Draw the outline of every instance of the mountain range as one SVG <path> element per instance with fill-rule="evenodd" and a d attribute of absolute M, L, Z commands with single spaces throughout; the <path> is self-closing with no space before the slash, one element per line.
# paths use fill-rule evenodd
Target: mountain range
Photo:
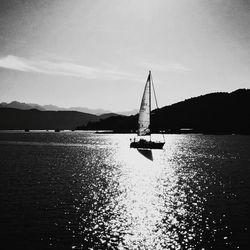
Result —
<path fill-rule="evenodd" d="M 239 89 L 230 93 L 225 92 L 215 93 L 211 93 L 206 95 L 195 97 L 151 111 L 151 131 L 156 132 L 163 131 L 167 133 L 185 133 L 189 132 L 196 133 L 229 134 L 235 133 L 238 134 L 250 134 L 250 89 Z M 14 108 L 2 107 L 0 110 L 0 129 L 73 129 L 96 130 L 112 130 L 115 132 L 136 132 L 137 127 L 138 115 L 125 116 L 112 113 L 97 115 L 75 111 L 43 111 L 36 109 L 31 109 L 27 110 Z"/>
<path fill-rule="evenodd" d="M 91 114 L 98 115 L 113 113 L 112 111 L 103 109 L 91 109 L 84 107 L 73 107 L 67 108 L 59 107 L 55 105 L 42 105 L 31 103 L 27 103 L 15 101 L 8 103 L 4 102 L 0 103 L 0 108 L 13 108 L 23 110 L 36 109 L 42 111 L 77 111 L 79 112 Z M 123 115 L 133 115 L 139 112 L 135 108 L 134 110 L 122 112 L 118 112 L 118 114 Z"/>

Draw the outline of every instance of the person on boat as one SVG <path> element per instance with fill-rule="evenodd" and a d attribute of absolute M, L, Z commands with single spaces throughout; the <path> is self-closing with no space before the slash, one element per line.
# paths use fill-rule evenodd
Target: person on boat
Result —
<path fill-rule="evenodd" d="M 145 143 L 148 142 L 144 139 L 140 139 L 140 143 Z"/>

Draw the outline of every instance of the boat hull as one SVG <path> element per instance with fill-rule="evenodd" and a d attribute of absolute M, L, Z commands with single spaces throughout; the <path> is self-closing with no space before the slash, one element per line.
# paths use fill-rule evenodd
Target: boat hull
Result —
<path fill-rule="evenodd" d="M 161 142 L 145 141 L 134 141 L 136 142 L 131 142 L 130 144 L 130 148 L 145 149 L 162 149 L 165 143 L 166 142 Z"/>

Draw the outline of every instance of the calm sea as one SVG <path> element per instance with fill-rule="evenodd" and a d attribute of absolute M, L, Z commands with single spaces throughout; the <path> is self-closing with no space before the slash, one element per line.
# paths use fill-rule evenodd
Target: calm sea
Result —
<path fill-rule="evenodd" d="M 133 135 L 121 134 L 98 134 L 87 132 L 29 132 L 0 132 L 0 210 L 1 244 L 6 245 L 6 249 L 144 249 L 249 249 L 250 245 L 249 231 L 250 225 L 250 136 L 226 135 L 227 136 L 190 134 L 186 135 L 167 135 L 164 150 L 154 150 L 152 154 L 153 160 L 148 159 L 143 153 L 129 147 L 129 140 Z"/>

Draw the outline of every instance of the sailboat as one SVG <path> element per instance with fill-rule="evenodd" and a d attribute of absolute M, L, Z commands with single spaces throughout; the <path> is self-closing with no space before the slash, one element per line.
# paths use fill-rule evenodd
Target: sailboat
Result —
<path fill-rule="evenodd" d="M 145 149 L 162 149 L 165 143 L 165 139 L 163 134 L 163 136 L 164 142 L 158 141 L 152 141 L 151 138 L 150 124 L 151 102 L 151 89 L 153 86 L 153 89 L 156 105 L 158 109 L 158 104 L 156 98 L 154 87 L 152 79 L 151 71 L 149 71 L 149 73 L 144 90 L 140 107 L 139 113 L 137 134 L 140 139 L 139 140 L 133 139 L 135 140 L 130 143 L 130 148 Z M 149 140 L 145 139 L 147 135 L 148 137 L 149 135 Z"/>

